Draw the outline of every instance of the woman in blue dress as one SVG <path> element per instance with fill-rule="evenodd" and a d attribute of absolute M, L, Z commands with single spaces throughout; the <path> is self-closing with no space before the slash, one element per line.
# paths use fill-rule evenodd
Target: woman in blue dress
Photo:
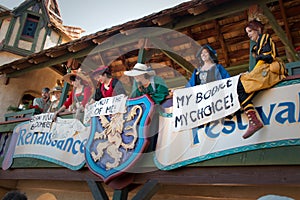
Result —
<path fill-rule="evenodd" d="M 213 49 L 208 45 L 203 45 L 199 50 L 196 55 L 196 58 L 198 58 L 200 64 L 198 68 L 195 69 L 189 81 L 186 85 L 186 87 L 190 87 L 198 85 L 204 84 L 218 80 L 219 80 L 231 77 L 230 76 L 223 66 L 220 64 L 218 62 L 216 51 Z"/>

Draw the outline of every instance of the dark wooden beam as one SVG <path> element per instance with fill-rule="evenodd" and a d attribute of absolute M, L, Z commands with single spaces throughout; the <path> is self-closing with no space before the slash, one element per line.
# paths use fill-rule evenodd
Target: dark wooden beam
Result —
<path fill-rule="evenodd" d="M 286 13 L 286 12 L 283 1 L 281 0 L 279 0 L 280 12 L 280 13 L 282 17 L 285 29 L 285 32 L 289 41 L 293 44 L 293 40 L 291 34 L 290 28 L 289 27 L 287 18 Z M 293 57 L 291 57 L 290 52 L 287 52 L 287 58 L 290 62 L 293 61 Z"/>
<path fill-rule="evenodd" d="M 175 24 L 174 22 L 167 24 L 161 27 L 163 27 L 177 30 L 197 24 L 205 22 L 234 14 L 248 9 L 251 5 L 261 3 L 268 3 L 276 1 L 277 0 L 251 0 L 243 1 L 239 0 L 235 0 L 220 5 L 215 7 L 208 12 L 203 12 L 205 13 L 195 16 L 191 16 L 179 17 L 181 18 L 176 20 L 178 21 Z"/>
<path fill-rule="evenodd" d="M 7 77 L 15 77 L 26 72 L 58 64 L 65 62 L 69 59 L 73 58 L 74 59 L 84 57 L 89 54 L 89 53 L 94 54 L 105 51 L 106 50 L 116 48 L 121 46 L 130 44 L 135 41 L 149 37 L 154 37 L 171 32 L 174 30 L 166 29 L 159 29 L 153 30 L 155 29 L 144 28 L 146 29 L 139 29 L 133 34 L 125 35 L 121 34 L 114 36 L 111 40 L 107 40 L 103 43 L 98 46 L 95 44 L 96 45 L 91 45 L 84 49 L 76 52 L 72 53 L 71 52 L 64 55 L 56 58 L 48 59 L 47 61 L 37 64 L 32 67 L 17 71 L 7 74 Z"/>
<path fill-rule="evenodd" d="M 81 63 L 81 69 L 86 72 L 92 71 L 96 69 L 100 66 L 101 66 L 102 62 L 98 62 L 98 60 L 96 61 L 90 57 L 88 55 Z"/>
<path fill-rule="evenodd" d="M 162 42 L 155 38 L 150 38 L 149 40 L 159 49 L 167 56 L 180 66 L 186 70 L 187 72 L 191 73 L 193 72 L 195 68 L 191 63 L 187 61 L 183 58 L 175 53 L 173 53 L 171 48 L 166 44 Z"/>
<path fill-rule="evenodd" d="M 10 78 L 4 77 L 3 79 L 3 83 L 4 85 L 8 85 L 9 83 Z"/>
<path fill-rule="evenodd" d="M 109 200 L 108 196 L 105 191 L 105 190 L 100 182 L 97 182 L 93 180 L 87 180 L 87 183 L 91 191 L 94 198 L 94 199 L 99 200 Z"/>
<path fill-rule="evenodd" d="M 143 184 L 149 180 L 156 180 L 160 183 L 165 184 L 179 184 L 177 185 L 185 184 L 196 185 L 200 184 L 204 185 L 215 184 L 256 185 L 272 185 L 272 184 L 289 186 L 288 185 L 300 186 L 300 165 L 280 165 L 258 166 L 252 165 L 254 166 L 230 166 L 192 167 L 184 167 L 169 171 L 164 171 L 160 170 L 144 173 L 135 174 L 132 184 Z M 74 181 L 85 181 L 90 180 L 99 181 L 99 178 L 92 173 L 86 168 L 76 171 L 64 168 L 20 168 L 16 169 L 0 170 L 0 180 L 51 180 Z"/>
<path fill-rule="evenodd" d="M 223 35 L 221 32 L 221 29 L 219 24 L 217 20 L 214 20 L 215 27 L 217 31 L 217 39 L 220 43 L 223 55 L 224 55 L 225 65 L 226 66 L 230 66 L 230 60 L 228 54 L 228 50 L 226 45 L 225 42 Z"/>
<path fill-rule="evenodd" d="M 290 29 L 288 25 L 288 19 L 287 21 L 286 11 L 284 5 L 283 0 L 279 0 L 280 12 L 280 13 L 282 17 L 285 28 L 285 31 L 288 38 L 291 42 L 292 43 L 293 43 L 291 34 Z"/>
<path fill-rule="evenodd" d="M 158 190 L 160 186 L 157 180 L 148 180 L 143 186 L 132 199 L 133 200 L 150 200 L 155 194 Z"/>
<path fill-rule="evenodd" d="M 126 188 L 122 189 L 118 190 L 120 189 L 116 190 L 115 191 L 114 189 L 113 200 L 127 200 L 128 194 L 128 188 Z"/>
<path fill-rule="evenodd" d="M 207 186 L 203 185 L 162 185 L 158 191 L 152 199 L 152 200 L 161 199 L 165 199 L 162 197 L 173 195 L 179 199 L 195 199 L 199 200 L 201 199 L 218 200 L 222 199 L 223 200 L 228 199 L 245 200 L 256 199 L 267 194 L 277 194 L 282 196 L 286 196 L 297 199 L 300 195 L 299 186 L 292 186 L 262 185 L 256 186 L 252 185 L 248 186 L 241 185 L 235 186 L 237 185 L 211 185 Z M 173 200 L 175 198 L 169 198 Z"/>
<path fill-rule="evenodd" d="M 61 49 L 63 50 L 54 51 L 50 51 L 45 53 L 47 56 L 53 58 L 61 56 L 67 53 L 68 51 L 65 49 Z"/>
<path fill-rule="evenodd" d="M 128 63 L 128 61 L 125 56 L 126 55 L 122 55 L 120 58 L 123 66 L 125 67 L 125 70 L 130 70 Z"/>
<path fill-rule="evenodd" d="M 146 57 L 146 49 L 145 51 L 144 47 L 143 47 L 139 49 L 137 63 L 145 63 Z"/>
<path fill-rule="evenodd" d="M 61 96 L 59 102 L 58 106 L 59 108 L 62 107 L 62 106 L 66 100 L 67 98 L 68 93 L 70 86 L 70 84 L 65 81 L 63 87 Z"/>
<path fill-rule="evenodd" d="M 91 46 L 81 51 L 74 53 L 68 53 L 62 56 L 55 58 L 48 59 L 48 60 L 44 62 L 25 69 L 13 72 L 14 73 L 7 74 L 7 77 L 15 77 L 24 73 L 27 72 L 38 69 L 51 66 L 54 65 L 66 62 L 68 59 L 75 58 L 79 58 L 85 56 L 94 49 L 94 46 Z"/>
<path fill-rule="evenodd" d="M 103 57 L 101 53 L 102 52 L 99 52 L 97 57 L 98 61 L 99 59 L 100 61 L 103 65 L 106 65 L 106 62 L 105 62 Z"/>
<path fill-rule="evenodd" d="M 145 180 L 152 179 L 158 180 L 159 183 L 168 184 L 194 184 L 235 184 L 239 185 L 241 184 L 245 185 L 262 184 L 270 184 L 289 185 L 291 184 L 300 186 L 300 166 L 273 166 L 248 166 L 214 167 L 188 167 L 177 169 L 170 171 L 158 171 L 149 173 L 145 173 L 140 175 L 135 176 L 134 183 L 141 183 Z"/>
<path fill-rule="evenodd" d="M 280 39 L 285 46 L 287 50 L 290 54 L 290 55 L 294 62 L 300 59 L 296 56 L 296 52 L 294 48 L 292 43 L 291 42 L 288 38 L 284 31 L 278 23 L 276 19 L 272 13 L 269 9 L 266 4 L 262 3 L 259 3 L 260 7 L 263 9 L 264 15 L 268 18 L 269 22 L 269 23 L 272 27 L 272 28 L 276 34 Z"/>

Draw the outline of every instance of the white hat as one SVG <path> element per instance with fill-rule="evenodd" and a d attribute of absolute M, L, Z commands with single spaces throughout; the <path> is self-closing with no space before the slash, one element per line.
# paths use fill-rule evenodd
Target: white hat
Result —
<path fill-rule="evenodd" d="M 55 92 L 60 92 L 61 94 L 62 90 L 62 87 L 60 86 L 55 86 L 50 92 L 51 94 Z"/>
<path fill-rule="evenodd" d="M 136 63 L 133 69 L 129 71 L 125 71 L 124 74 L 128 76 L 136 76 L 144 74 L 149 74 L 147 75 L 153 76 L 155 75 L 155 71 L 150 67 L 147 66 L 147 65 L 140 63 Z"/>

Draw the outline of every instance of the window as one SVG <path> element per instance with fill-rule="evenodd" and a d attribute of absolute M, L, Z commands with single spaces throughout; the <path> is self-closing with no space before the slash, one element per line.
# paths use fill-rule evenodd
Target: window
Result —
<path fill-rule="evenodd" d="M 34 98 L 38 97 L 41 95 L 34 94 L 31 92 L 28 92 L 24 93 L 24 94 L 19 105 L 19 108 L 24 109 L 30 109 L 28 108 L 32 105 Z"/>
<path fill-rule="evenodd" d="M 28 14 L 27 17 L 26 21 L 24 25 L 22 33 L 22 37 L 28 38 L 32 38 L 33 39 L 38 25 L 39 19 L 39 17 L 37 16 L 33 16 L 35 15 Z"/>

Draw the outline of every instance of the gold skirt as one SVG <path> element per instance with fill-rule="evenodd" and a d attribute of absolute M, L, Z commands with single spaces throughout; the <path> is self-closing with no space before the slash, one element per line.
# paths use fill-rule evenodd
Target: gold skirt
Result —
<path fill-rule="evenodd" d="M 250 93 L 261 90 L 269 88 L 273 86 L 285 78 L 286 78 L 285 73 L 281 74 L 275 73 L 270 70 L 270 64 L 268 64 L 260 60 L 255 66 L 253 70 L 251 72 L 241 75 L 240 79 L 243 85 L 246 92 L 246 93 Z M 273 62 L 278 62 L 277 60 Z"/>

